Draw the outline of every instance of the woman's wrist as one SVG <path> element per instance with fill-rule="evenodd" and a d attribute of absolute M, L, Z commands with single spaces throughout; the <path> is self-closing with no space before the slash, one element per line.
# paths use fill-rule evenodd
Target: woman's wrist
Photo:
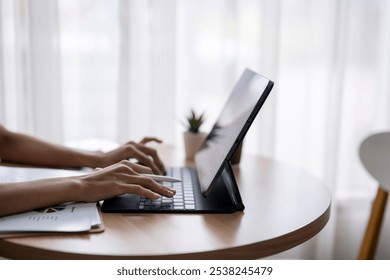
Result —
<path fill-rule="evenodd" d="M 86 167 L 96 168 L 97 167 L 105 167 L 105 155 L 103 152 L 97 151 L 95 152 L 85 152 L 82 157 L 81 162 L 81 166 Z"/>

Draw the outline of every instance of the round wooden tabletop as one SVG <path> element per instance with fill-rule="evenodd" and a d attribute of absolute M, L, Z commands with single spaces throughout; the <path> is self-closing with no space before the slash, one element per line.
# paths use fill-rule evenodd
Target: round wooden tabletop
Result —
<path fill-rule="evenodd" d="M 253 259 L 272 255 L 284 251 L 302 243 L 311 238 L 321 231 L 328 221 L 330 213 L 331 197 L 330 192 L 321 181 L 304 171 L 283 163 L 257 156 L 243 155 L 241 163 L 233 168 L 245 207 L 245 211 L 232 214 L 121 214 L 103 213 L 105 232 L 98 233 L 56 234 L 6 238 L 0 239 L 0 255 L 7 258 L 18 259 Z M 161 157 L 169 164 L 183 164 L 182 157 L 167 149 L 160 151 Z"/>

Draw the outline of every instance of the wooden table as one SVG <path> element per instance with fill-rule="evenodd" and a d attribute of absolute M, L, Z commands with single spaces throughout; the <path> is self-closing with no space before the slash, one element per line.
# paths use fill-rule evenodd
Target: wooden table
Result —
<path fill-rule="evenodd" d="M 58 234 L 0 239 L 0 255 L 7 258 L 18 259 L 253 259 L 272 255 L 284 251 L 300 244 L 311 238 L 321 231 L 328 221 L 330 214 L 331 195 L 322 182 L 304 171 L 273 160 L 255 156 L 244 155 L 239 166 L 233 167 L 246 210 L 243 212 L 228 214 L 103 214 L 105 229 L 104 233 L 86 234 Z M 165 149 L 159 152 L 168 164 L 183 164 L 182 157 L 169 149 Z"/>

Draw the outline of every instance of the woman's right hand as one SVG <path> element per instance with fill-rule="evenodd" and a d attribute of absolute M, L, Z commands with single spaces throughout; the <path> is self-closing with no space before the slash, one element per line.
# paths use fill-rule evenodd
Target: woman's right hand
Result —
<path fill-rule="evenodd" d="M 134 194 L 151 199 L 157 199 L 161 196 L 172 197 L 175 195 L 175 190 L 161 185 L 154 180 L 140 174 L 142 173 L 151 174 L 153 173 L 151 168 L 150 168 L 124 160 L 120 162 L 89 174 L 78 177 L 80 181 L 80 186 L 79 201 L 92 202 L 106 199 L 125 194 Z"/>

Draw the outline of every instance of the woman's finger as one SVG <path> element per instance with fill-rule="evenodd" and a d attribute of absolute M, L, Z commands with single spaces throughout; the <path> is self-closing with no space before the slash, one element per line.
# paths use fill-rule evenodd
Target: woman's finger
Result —
<path fill-rule="evenodd" d="M 161 195 L 168 197 L 172 197 L 174 196 L 176 192 L 175 190 L 161 185 L 152 179 L 148 177 L 140 175 L 131 175 L 123 174 L 120 178 L 124 183 L 133 184 L 139 185 Z"/>
<path fill-rule="evenodd" d="M 134 144 L 129 147 L 131 151 L 130 154 L 131 152 L 130 156 L 133 157 L 138 160 L 141 164 L 146 166 L 152 169 L 153 173 L 158 174 L 162 174 L 162 172 L 155 163 L 152 157 L 139 150 Z"/>
<path fill-rule="evenodd" d="M 150 142 L 153 142 L 162 143 L 162 140 L 159 139 L 154 137 L 146 137 L 142 139 L 139 143 L 140 144 L 146 144 Z"/>
<path fill-rule="evenodd" d="M 143 187 L 143 186 L 135 184 L 129 184 L 123 183 L 121 186 L 121 194 L 133 194 L 141 196 L 153 200 L 158 199 L 161 197 L 158 193 L 154 192 L 149 189 Z"/>
<path fill-rule="evenodd" d="M 142 174 L 153 174 L 153 170 L 150 167 L 146 166 L 131 162 L 128 160 L 125 160 L 121 161 L 121 163 L 127 166 L 137 173 Z"/>
<path fill-rule="evenodd" d="M 159 173 L 157 174 L 164 174 L 166 173 L 164 164 L 163 163 L 159 157 L 157 151 L 149 147 L 139 144 L 134 143 L 133 146 L 144 154 L 152 158 L 153 161 L 159 170 Z"/>

